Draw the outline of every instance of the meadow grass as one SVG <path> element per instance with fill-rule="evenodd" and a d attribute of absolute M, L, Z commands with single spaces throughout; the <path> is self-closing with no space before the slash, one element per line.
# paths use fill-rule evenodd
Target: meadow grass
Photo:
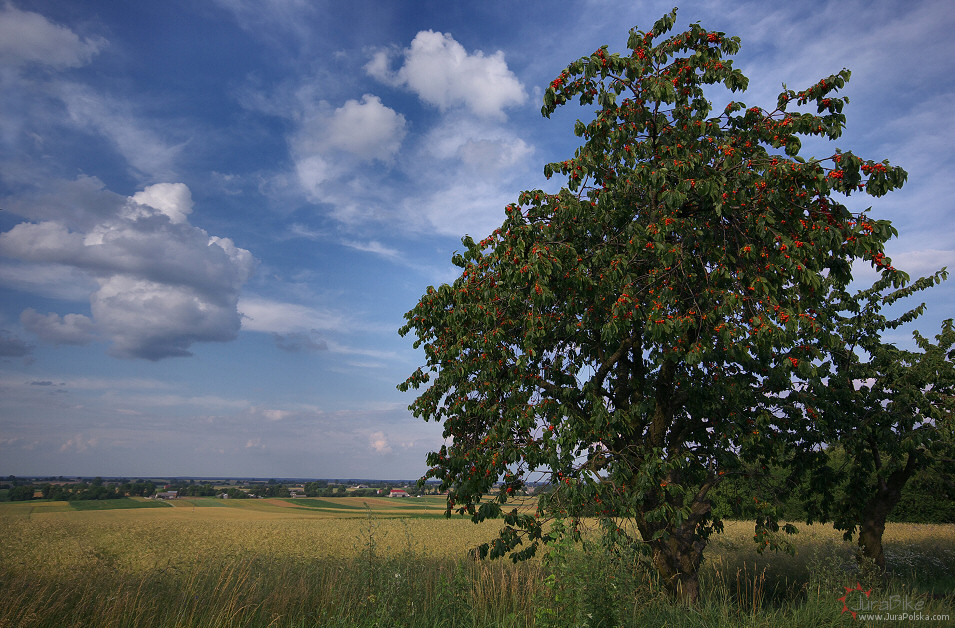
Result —
<path fill-rule="evenodd" d="M 712 539 L 701 575 L 702 601 L 691 608 L 673 602 L 659 585 L 644 556 L 613 556 L 596 549 L 556 543 L 537 559 L 519 564 L 468 560 L 466 550 L 497 535 L 497 524 L 396 515 L 431 515 L 429 502 L 416 510 L 411 502 L 375 504 L 380 510 L 349 511 L 332 498 L 322 498 L 329 505 L 293 500 L 240 500 L 215 507 L 198 500 L 179 500 L 170 508 L 76 511 L 56 501 L 0 505 L 0 626 L 396 626 L 801 626 L 812 627 L 866 625 L 843 612 L 838 597 L 860 580 L 875 596 L 906 595 L 925 602 L 924 614 L 955 616 L 955 526 L 890 524 L 886 534 L 886 551 L 892 575 L 888 581 L 874 580 L 854 562 L 854 547 L 829 526 L 804 526 L 794 540 L 796 555 L 757 553 L 752 542 L 752 522 L 728 522 L 724 533 Z M 955 625 L 955 621 L 927 621 L 917 625 Z M 873 625 L 912 625 L 908 623 L 869 622 Z"/>

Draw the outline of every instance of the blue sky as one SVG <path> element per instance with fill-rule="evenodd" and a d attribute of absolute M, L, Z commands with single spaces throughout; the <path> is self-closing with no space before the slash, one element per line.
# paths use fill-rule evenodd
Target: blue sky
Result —
<path fill-rule="evenodd" d="M 593 1 L 464 2 L 249 0 L 130 2 L 39 0 L 0 3 L 0 425 L 0 474 L 416 478 L 425 471 L 425 453 L 441 445 L 441 426 L 414 419 L 406 408 L 413 398 L 395 388 L 423 359 L 396 331 L 427 286 L 454 280 L 450 257 L 465 233 L 480 239 L 503 221 L 503 208 L 522 190 L 559 185 L 542 179 L 542 164 L 573 156 L 573 119 L 591 114 L 574 106 L 547 120 L 539 115 L 542 91 L 567 63 L 605 44 L 621 52 L 631 27 L 649 28 L 673 3 Z M 910 171 L 904 190 L 853 207 L 893 221 L 901 235 L 889 246 L 894 265 L 918 276 L 955 263 L 952 195 L 955 14 L 949 1 L 730 2 L 712 0 L 681 5 L 677 29 L 693 22 L 743 38 L 736 63 L 752 81 L 744 97 L 714 93 L 714 100 L 773 106 L 782 82 L 797 90 L 846 67 L 852 71 L 847 131 L 836 145 L 866 158 L 888 159 Z M 930 310 L 917 327 L 932 335 L 955 310 L 955 278 L 926 296 Z M 831 148 L 808 143 L 804 155 L 831 154 Z M 858 268 L 859 280 L 873 279 L 872 270 Z"/>

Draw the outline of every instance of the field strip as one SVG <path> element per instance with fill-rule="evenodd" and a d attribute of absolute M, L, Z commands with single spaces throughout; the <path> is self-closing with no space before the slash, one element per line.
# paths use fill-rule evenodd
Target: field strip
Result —
<path fill-rule="evenodd" d="M 409 552 L 424 556 L 463 557 L 471 548 L 496 536 L 499 523 L 475 525 L 468 520 L 339 518 L 296 515 L 295 508 L 269 513 L 260 511 L 228 508 L 168 508 L 50 513 L 32 520 L 0 513 L 0 534 L 5 541 L 0 548 L 0 562 L 43 565 L 55 570 L 80 569 L 92 558 L 135 574 L 172 565 L 186 566 L 216 557 L 246 555 L 311 560 L 355 557 L 364 552 L 380 555 L 393 555 Z"/>

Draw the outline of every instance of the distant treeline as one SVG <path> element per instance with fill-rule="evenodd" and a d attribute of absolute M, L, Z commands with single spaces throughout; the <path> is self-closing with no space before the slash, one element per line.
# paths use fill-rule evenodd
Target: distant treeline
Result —
<path fill-rule="evenodd" d="M 6 488 L 5 499 L 9 501 L 24 501 L 34 499 L 45 499 L 58 501 L 96 500 L 117 499 L 129 496 L 139 496 L 148 497 L 156 493 L 156 485 L 151 482 L 129 482 L 108 484 L 98 479 L 91 482 L 82 482 L 66 484 L 46 483 L 39 484 L 31 483 L 19 483 L 15 480 L 0 484 L 0 489 Z"/>
<path fill-rule="evenodd" d="M 151 481 L 107 481 L 97 478 L 89 482 L 40 482 L 10 476 L 4 481 L 0 481 L 0 501 L 24 501 L 34 499 L 63 501 L 116 499 L 131 496 L 151 497 L 159 491 L 175 491 L 179 497 L 225 497 L 230 499 L 267 498 L 289 498 L 295 494 L 310 497 L 372 497 L 388 493 L 395 485 L 387 482 L 373 483 L 369 485 L 350 486 L 321 480 L 292 485 L 280 483 L 273 480 L 266 482 L 253 482 L 227 487 L 210 483 L 198 483 L 194 480 L 183 480 L 160 486 Z M 436 487 L 403 486 L 410 496 L 437 492 Z"/>

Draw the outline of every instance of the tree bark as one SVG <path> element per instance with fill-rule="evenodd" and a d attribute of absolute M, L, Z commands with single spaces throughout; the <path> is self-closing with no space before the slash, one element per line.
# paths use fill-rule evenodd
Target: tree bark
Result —
<path fill-rule="evenodd" d="M 904 467 L 895 471 L 885 480 L 879 479 L 876 491 L 863 510 L 863 515 L 859 527 L 859 536 L 858 540 L 861 556 L 867 559 L 871 559 L 883 574 L 886 569 L 886 564 L 882 540 L 888 516 L 900 501 L 902 489 L 917 467 L 915 456 L 910 455 Z"/>
<path fill-rule="evenodd" d="M 699 598 L 699 569 L 707 541 L 696 534 L 698 526 L 711 512 L 712 504 L 706 499 L 706 495 L 714 483 L 710 481 L 705 483 L 694 496 L 688 517 L 676 525 L 671 522 L 657 521 L 649 522 L 642 516 L 638 516 L 636 522 L 644 541 L 650 546 L 652 561 L 665 586 L 676 599 L 689 604 L 695 604 Z M 676 498 L 671 498 L 671 505 L 675 507 L 681 506 Z M 665 533 L 658 538 L 653 538 L 661 531 Z"/>
<path fill-rule="evenodd" d="M 882 540 L 888 513 L 892 507 L 885 508 L 885 503 L 876 499 L 866 511 L 860 524 L 858 542 L 861 556 L 872 561 L 878 568 L 880 572 L 885 572 L 886 564 Z"/>
<path fill-rule="evenodd" d="M 675 598 L 691 605 L 699 600 L 699 569 L 705 544 L 701 539 L 694 539 L 693 530 L 686 530 L 682 528 L 670 532 L 667 537 L 651 542 L 653 563 L 668 589 Z"/>

